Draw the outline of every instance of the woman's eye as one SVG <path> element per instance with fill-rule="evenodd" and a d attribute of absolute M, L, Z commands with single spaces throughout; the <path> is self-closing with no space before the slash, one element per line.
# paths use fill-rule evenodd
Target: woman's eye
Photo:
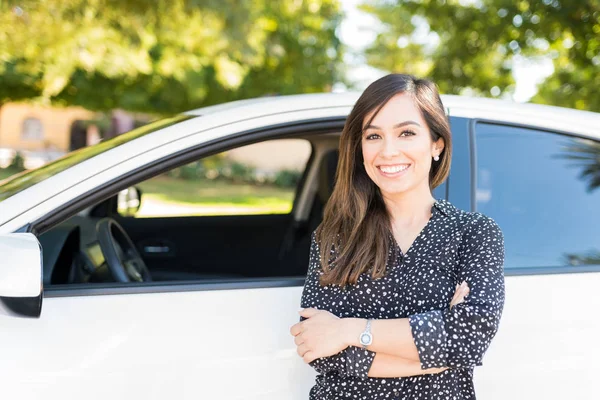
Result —
<path fill-rule="evenodd" d="M 406 130 L 404 131 L 399 135 L 402 136 L 411 136 L 415 135 L 414 131 Z"/>
<path fill-rule="evenodd" d="M 371 140 L 379 138 L 379 135 L 377 134 L 369 134 L 366 136 L 366 140 Z"/>

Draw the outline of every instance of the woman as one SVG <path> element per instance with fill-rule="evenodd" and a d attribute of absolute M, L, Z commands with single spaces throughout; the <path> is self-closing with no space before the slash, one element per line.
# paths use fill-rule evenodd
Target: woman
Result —
<path fill-rule="evenodd" d="M 373 82 L 358 100 L 348 118 L 340 140 L 336 185 L 326 207 L 323 221 L 313 234 L 308 273 L 301 301 L 301 321 L 290 328 L 299 355 L 319 373 L 316 384 L 310 391 L 310 399 L 474 399 L 473 368 L 481 363 L 482 358 L 497 330 L 504 303 L 503 246 L 502 232 L 493 220 L 479 213 L 461 211 L 447 201 L 433 199 L 432 190 L 447 178 L 451 161 L 451 133 L 441 100 L 434 84 L 408 75 L 392 74 Z"/>

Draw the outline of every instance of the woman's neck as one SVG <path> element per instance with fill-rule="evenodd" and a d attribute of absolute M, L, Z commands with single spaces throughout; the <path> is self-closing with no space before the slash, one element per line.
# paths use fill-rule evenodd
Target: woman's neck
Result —
<path fill-rule="evenodd" d="M 431 208 L 436 201 L 427 187 L 426 190 L 415 191 L 407 193 L 403 193 L 390 196 L 382 195 L 391 218 L 392 224 L 409 225 L 430 219 L 431 213 Z"/>

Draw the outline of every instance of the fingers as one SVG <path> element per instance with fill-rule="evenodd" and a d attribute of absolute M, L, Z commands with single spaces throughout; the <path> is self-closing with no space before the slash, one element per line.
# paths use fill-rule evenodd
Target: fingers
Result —
<path fill-rule="evenodd" d="M 440 367 L 442 368 L 431 368 L 427 370 L 426 374 L 437 374 L 441 373 L 445 371 L 450 368 L 444 367 Z"/>
<path fill-rule="evenodd" d="M 457 285 L 455 293 L 452 299 L 450 304 L 450 308 L 451 308 L 456 305 L 461 303 L 464 302 L 465 297 L 470 293 L 470 289 L 466 281 L 463 281 L 461 285 Z"/>
<path fill-rule="evenodd" d="M 290 331 L 291 335 L 296 336 L 300 334 L 302 330 L 301 327 L 301 322 L 294 324 L 290 329 Z"/>
<path fill-rule="evenodd" d="M 454 301 L 453 305 L 455 305 L 463 302 L 465 298 L 468 294 L 470 289 L 466 283 L 467 282 L 463 282 L 457 289 L 456 291 L 453 299 Z"/>
<path fill-rule="evenodd" d="M 304 357 L 308 351 L 309 353 L 310 349 L 304 344 L 300 344 L 302 345 L 297 346 L 297 353 L 299 356 L 304 358 Z"/>
<path fill-rule="evenodd" d="M 305 343 L 304 339 L 301 334 L 297 334 L 299 335 L 295 335 L 294 342 L 297 347 L 297 354 L 307 363 L 311 362 L 314 358 L 307 343 Z M 308 357 L 307 353 L 309 353 Z"/>
<path fill-rule="evenodd" d="M 319 314 L 326 314 L 326 311 L 319 310 L 315 308 L 307 308 L 299 310 L 299 314 L 307 319 L 304 321 L 302 321 L 295 324 L 290 328 L 290 332 L 294 337 L 294 342 L 297 347 L 297 354 L 302 357 L 304 362 L 308 364 L 318 358 L 314 352 L 310 350 L 310 348 L 304 338 L 302 334 L 306 329 L 306 323 L 309 323 L 308 319 L 315 316 Z"/>
<path fill-rule="evenodd" d="M 315 308 L 306 308 L 299 310 L 300 317 L 301 316 L 307 318 L 309 318 L 315 315 L 319 312 L 319 310 Z"/>
<path fill-rule="evenodd" d="M 315 308 L 305 308 L 298 311 L 299 315 L 307 319 L 295 324 L 290 329 L 290 333 L 294 336 L 296 336 L 304 331 L 306 328 L 305 324 L 307 323 L 309 318 L 314 317 L 319 315 L 324 316 L 331 313 L 323 310 L 319 310 Z"/>
<path fill-rule="evenodd" d="M 304 362 L 308 364 L 309 363 L 313 361 L 317 358 L 316 354 L 311 350 L 304 344 L 301 345 L 297 347 L 297 352 L 300 357 L 302 357 Z"/>
<path fill-rule="evenodd" d="M 304 340 L 301 334 L 295 336 L 294 341 L 295 345 L 298 346 L 304 343 Z"/>
<path fill-rule="evenodd" d="M 304 354 L 303 358 L 304 362 L 308 364 L 309 363 L 313 361 L 317 358 L 314 353 L 315 352 L 309 351 L 308 351 Z"/>

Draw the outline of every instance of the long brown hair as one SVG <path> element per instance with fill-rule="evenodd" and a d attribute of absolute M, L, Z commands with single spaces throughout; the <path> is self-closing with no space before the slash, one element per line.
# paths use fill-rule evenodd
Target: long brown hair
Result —
<path fill-rule="evenodd" d="M 321 261 L 324 273 L 321 277 L 321 285 L 336 284 L 344 287 L 357 282 L 359 275 L 373 267 L 372 276 L 376 280 L 384 275 L 388 257 L 394 257 L 390 218 L 379 189 L 370 178 L 364 169 L 361 145 L 363 123 L 366 116 L 375 110 L 371 120 L 395 94 L 408 93 L 414 100 L 430 130 L 433 142 L 443 137 L 445 146 L 438 162 L 433 162 L 429 177 L 430 190 L 439 185 L 448 177 L 451 160 L 451 134 L 448 120 L 436 86 L 433 82 L 403 74 L 390 74 L 370 84 L 357 101 L 348 117 L 339 142 L 339 156 L 333 192 L 325 208 L 324 217 L 316 232 L 316 238 L 320 245 Z"/>

